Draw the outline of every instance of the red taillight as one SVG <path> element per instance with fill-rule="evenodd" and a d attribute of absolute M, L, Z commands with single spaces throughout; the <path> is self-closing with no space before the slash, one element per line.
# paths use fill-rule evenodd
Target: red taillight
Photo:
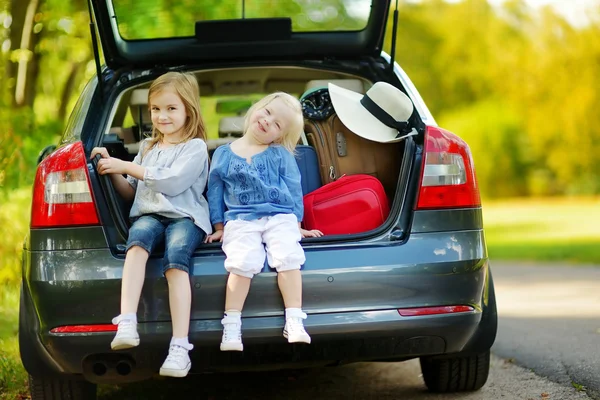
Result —
<path fill-rule="evenodd" d="M 38 167 L 33 189 L 31 224 L 31 228 L 43 228 L 61 226 L 98 225 L 99 221 L 91 188 L 83 146 L 81 142 L 75 142 L 59 149 L 42 161 Z"/>
<path fill-rule="evenodd" d="M 463 305 L 459 305 L 457 306 L 448 306 L 426 307 L 414 308 L 398 309 L 398 313 L 402 316 L 406 317 L 415 316 L 424 316 L 428 315 L 449 314 L 454 313 L 469 312 L 474 311 L 474 307 Z"/>
<path fill-rule="evenodd" d="M 472 157 L 468 145 L 462 139 L 450 132 L 439 128 L 428 126 L 425 136 L 425 152 L 421 175 L 420 187 L 416 209 L 462 208 L 469 207 L 479 207 L 481 203 Z"/>
<path fill-rule="evenodd" d="M 59 333 L 63 334 L 68 333 L 82 333 L 105 332 L 110 332 L 117 331 L 117 325 L 109 324 L 99 324 L 97 325 L 80 325 L 64 326 L 56 327 L 50 330 L 50 333 Z"/>

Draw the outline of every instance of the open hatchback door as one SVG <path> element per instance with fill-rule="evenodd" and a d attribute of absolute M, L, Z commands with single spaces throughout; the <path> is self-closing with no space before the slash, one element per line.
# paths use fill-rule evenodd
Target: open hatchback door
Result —
<path fill-rule="evenodd" d="M 114 70 L 121 67 L 142 68 L 158 65 L 169 66 L 230 60 L 289 59 L 357 58 L 363 56 L 378 56 L 381 51 L 390 4 L 389 0 L 333 0 L 314 2 L 304 1 L 254 0 L 190 0 L 175 2 L 166 2 L 159 0 L 134 1 L 130 0 L 90 0 L 104 53 L 106 65 Z"/>

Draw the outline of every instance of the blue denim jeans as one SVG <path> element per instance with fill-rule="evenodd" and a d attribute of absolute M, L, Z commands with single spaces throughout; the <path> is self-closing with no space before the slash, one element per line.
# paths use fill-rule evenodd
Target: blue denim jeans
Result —
<path fill-rule="evenodd" d="M 163 274 L 169 269 L 175 268 L 189 273 L 190 259 L 197 246 L 201 243 L 206 235 L 204 231 L 194 224 L 192 220 L 188 218 L 169 218 L 154 214 L 144 215 L 134 220 L 129 232 L 127 244 L 127 251 L 133 246 L 140 246 L 150 254 L 164 239 L 165 249 L 163 260 Z"/>

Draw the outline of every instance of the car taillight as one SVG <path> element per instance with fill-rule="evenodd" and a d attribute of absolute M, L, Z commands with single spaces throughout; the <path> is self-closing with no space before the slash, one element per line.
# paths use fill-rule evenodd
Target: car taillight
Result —
<path fill-rule="evenodd" d="M 39 165 L 37 171 L 33 189 L 31 224 L 31 228 L 44 228 L 62 226 L 98 225 L 99 221 L 91 188 L 83 146 L 81 142 L 75 142 L 59 149 L 44 159 Z"/>
<path fill-rule="evenodd" d="M 420 187 L 416 209 L 421 210 L 425 209 L 458 208 L 479 207 L 481 203 L 472 157 L 467 143 L 454 134 L 440 128 L 428 126 L 425 136 L 425 154 L 421 174 Z"/>

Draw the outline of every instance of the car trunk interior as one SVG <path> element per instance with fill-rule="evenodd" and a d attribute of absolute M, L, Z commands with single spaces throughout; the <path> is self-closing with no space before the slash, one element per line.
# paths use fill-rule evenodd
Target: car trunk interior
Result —
<path fill-rule="evenodd" d="M 346 128 L 335 113 L 324 119 L 307 118 L 305 113 L 304 134 L 299 145 L 313 148 L 316 155 L 315 164 L 308 167 L 319 182 L 308 191 L 356 174 L 365 174 L 376 178 L 382 185 L 390 211 L 377 226 L 344 234 L 337 233 L 303 240 L 303 244 L 343 241 L 355 241 L 378 236 L 389 230 L 403 208 L 401 203 L 407 186 L 410 163 L 402 161 L 412 155 L 412 138 L 395 143 L 379 143 L 362 138 Z M 217 148 L 242 136 L 245 112 L 250 104 L 267 94 L 277 91 L 287 92 L 301 99 L 304 94 L 326 87 L 328 82 L 363 94 L 373 85 L 371 80 L 355 75 L 323 69 L 293 66 L 271 66 L 200 70 L 194 71 L 200 86 L 201 110 L 207 128 L 209 155 Z M 118 95 L 110 112 L 109 123 L 104 130 L 100 144 L 108 149 L 111 156 L 131 161 L 138 152 L 140 141 L 151 133 L 151 123 L 148 107 L 148 90 L 151 80 L 135 86 L 129 86 Z M 99 177 L 100 185 L 108 202 L 114 225 L 119 233 L 115 238 L 119 243 L 111 243 L 119 254 L 123 252 L 129 224 L 129 205 L 121 200 L 106 177 Z M 303 181 L 305 172 L 299 162 Z M 310 106 L 318 107 L 323 105 L 310 103 Z M 202 246 L 218 246 L 214 244 Z"/>

